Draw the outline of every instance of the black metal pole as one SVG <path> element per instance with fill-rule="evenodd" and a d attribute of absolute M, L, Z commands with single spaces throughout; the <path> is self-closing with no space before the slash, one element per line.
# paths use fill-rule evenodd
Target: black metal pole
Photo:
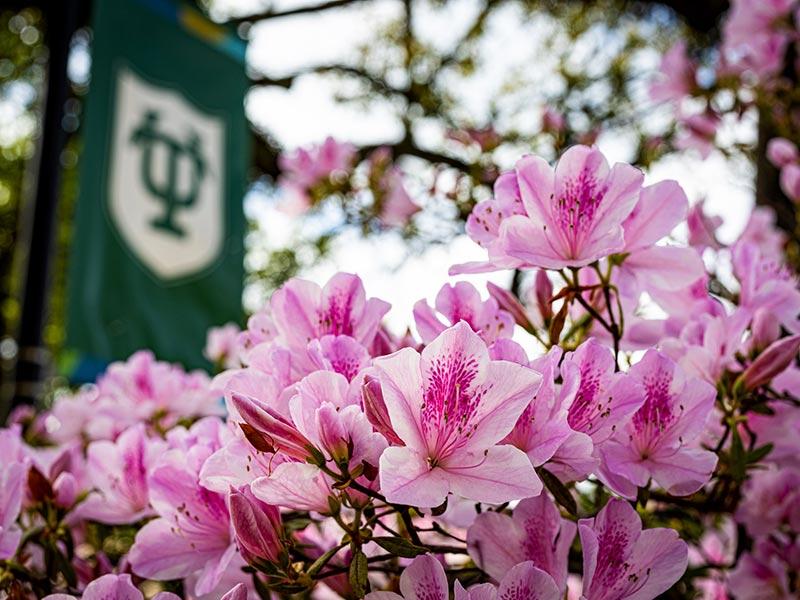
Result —
<path fill-rule="evenodd" d="M 17 337 L 19 349 L 16 370 L 16 390 L 12 405 L 29 404 L 40 398 L 43 368 L 48 358 L 42 343 L 42 332 L 47 306 L 50 263 L 61 178 L 61 156 L 68 136 L 62 125 L 65 104 L 69 96 L 69 85 L 67 66 L 71 39 L 79 24 L 79 0 L 49 0 L 41 4 L 45 14 L 45 41 L 49 52 L 47 88 L 36 186 L 31 209 L 27 212 L 30 220 L 28 257 L 25 263 L 21 318 Z M 0 412 L 7 413 L 10 407 L 0 407 Z"/>

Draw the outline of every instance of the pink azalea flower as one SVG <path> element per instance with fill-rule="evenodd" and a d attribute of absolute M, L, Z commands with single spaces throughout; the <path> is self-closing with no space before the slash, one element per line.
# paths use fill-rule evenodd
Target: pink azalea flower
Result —
<path fill-rule="evenodd" d="M 558 135 L 565 129 L 566 121 L 564 115 L 551 107 L 545 107 L 545 108 L 542 114 L 542 130 L 548 133 Z"/>
<path fill-rule="evenodd" d="M 14 556 L 22 536 L 22 531 L 16 522 L 20 512 L 24 495 L 29 465 L 22 452 L 22 442 L 19 429 L 15 427 L 10 429 L 0 429 L 0 456 L 4 457 L 0 465 L 0 560 L 10 559 Z"/>
<path fill-rule="evenodd" d="M 688 561 L 688 548 L 675 531 L 667 528 L 642 529 L 641 521 L 635 510 L 624 500 L 612 498 L 594 519 L 581 519 L 578 526 L 583 552 L 583 600 L 649 600 L 668 590 L 679 579 L 686 569 Z"/>
<path fill-rule="evenodd" d="M 682 188 L 675 181 L 664 181 L 642 189 L 639 200 L 623 224 L 625 242 L 624 249 L 626 256 L 620 268 L 614 272 L 615 279 L 622 293 L 637 299 L 642 291 L 649 291 L 654 288 L 672 290 L 689 286 L 705 275 L 705 267 L 698 253 L 692 248 L 672 246 L 657 246 L 656 242 L 668 236 L 673 229 L 685 219 L 688 208 L 688 201 Z"/>
<path fill-rule="evenodd" d="M 241 332 L 238 326 L 232 323 L 229 323 L 220 327 L 214 327 L 208 330 L 206 344 L 203 353 L 208 360 L 225 368 L 233 368 L 239 366 L 240 362 L 238 355 L 238 340 Z"/>
<path fill-rule="evenodd" d="M 676 148 L 682 150 L 696 150 L 702 159 L 706 160 L 715 149 L 716 134 L 720 119 L 716 114 L 709 112 L 686 116 L 679 117 L 681 129 L 675 143 Z"/>
<path fill-rule="evenodd" d="M 755 244 L 739 241 L 732 247 L 732 258 L 734 273 L 740 283 L 739 306 L 752 316 L 759 308 L 770 311 L 784 327 L 795 333 L 800 332 L 800 320 L 798 316 L 798 307 L 800 307 L 800 294 L 797 277 L 776 257 L 765 255 Z"/>
<path fill-rule="evenodd" d="M 736 521 L 744 525 L 751 536 L 755 537 L 769 534 L 779 530 L 783 524 L 788 524 L 791 530 L 800 533 L 800 469 L 771 467 L 765 470 L 755 471 L 744 487 L 741 501 L 735 513 Z"/>
<path fill-rule="evenodd" d="M 767 145 L 767 157 L 774 166 L 781 168 L 800 160 L 800 153 L 796 145 L 792 142 L 784 138 L 772 138 Z"/>
<path fill-rule="evenodd" d="M 131 576 L 127 574 L 118 575 L 112 574 L 106 574 L 89 583 L 81 596 L 81 600 L 144 600 L 144 595 L 133 583 Z M 170 592 L 158 592 L 152 600 L 180 600 L 179 596 Z M 50 594 L 43 600 L 77 600 L 75 596 L 67 594 Z"/>
<path fill-rule="evenodd" d="M 253 481 L 252 488 L 255 496 L 270 504 L 292 507 L 299 510 L 312 508 L 319 512 L 328 512 L 327 497 L 333 493 L 330 486 L 333 482 L 314 464 L 306 464 L 315 449 L 334 467 L 353 469 L 363 463 L 377 467 L 381 453 L 387 445 L 381 434 L 375 432 L 359 405 L 359 393 L 350 387 L 344 376 L 326 371 L 319 371 L 308 376 L 297 385 L 297 393 L 289 402 L 289 418 L 282 416 L 255 399 L 236 395 L 232 397 L 234 407 L 243 420 L 264 438 L 264 442 L 291 459 L 279 464 L 266 475 Z M 369 486 L 369 481 L 361 481 Z"/>
<path fill-rule="evenodd" d="M 603 459 L 601 475 L 615 491 L 628 498 L 636 498 L 636 487 L 646 487 L 651 478 L 669 493 L 675 495 L 687 495 L 696 491 L 708 481 L 717 462 L 716 454 L 699 448 L 693 443 L 703 432 L 706 421 L 714 405 L 716 394 L 714 387 L 702 381 L 687 379 L 681 369 L 667 357 L 654 350 L 649 350 L 641 361 L 630 369 L 629 376 L 640 383 L 645 393 L 645 401 L 632 420 L 622 427 L 612 439 L 599 450 Z"/>
<path fill-rule="evenodd" d="M 478 291 L 471 283 L 459 282 L 454 285 L 446 284 L 438 292 L 435 303 L 436 311 L 448 320 L 444 324 L 434 310 L 422 299 L 414 305 L 414 317 L 418 332 L 424 343 L 429 343 L 446 329 L 460 321 L 466 322 L 487 344 L 491 344 L 499 338 L 511 337 L 514 329 L 514 319 L 508 312 L 499 308 L 497 300 L 492 297 L 482 300 Z"/>
<path fill-rule="evenodd" d="M 106 399 L 119 407 L 119 412 L 127 415 L 127 424 L 149 419 L 157 413 L 165 413 L 161 423 L 167 427 L 175 424 L 179 418 L 224 414 L 217 393 L 212 390 L 208 376 L 202 371 L 187 373 L 179 366 L 157 361 L 150 351 L 141 351 L 134 354 L 125 362 L 112 363 L 98 381 L 98 390 L 101 403 Z"/>
<path fill-rule="evenodd" d="M 539 466 L 551 459 L 560 446 L 575 433 L 568 423 L 568 403 L 563 402 L 565 397 L 574 397 L 579 382 L 577 377 L 565 377 L 564 384 L 558 387 L 555 381 L 558 371 L 558 364 L 562 353 L 556 346 L 550 353 L 530 364 L 533 369 L 542 373 L 542 383 L 539 389 L 518 420 L 512 431 L 503 441 L 520 449 L 526 453 L 534 466 Z"/>
<path fill-rule="evenodd" d="M 513 518 L 498 512 L 486 512 L 479 514 L 467 533 L 467 545 L 470 556 L 480 568 L 497 581 L 502 581 L 504 577 L 515 565 L 524 561 L 531 561 L 534 566 L 550 575 L 563 595 L 567 585 L 567 562 L 569 551 L 577 529 L 575 524 L 561 517 L 558 509 L 544 492 L 537 497 L 522 500 L 513 511 Z"/>
<path fill-rule="evenodd" d="M 750 320 L 749 314 L 741 309 L 730 315 L 701 314 L 684 325 L 677 338 L 667 338 L 662 340 L 659 345 L 660 350 L 679 364 L 687 375 L 698 377 L 713 385 L 726 370 L 735 371 L 739 369 L 736 354 L 741 351 L 744 334 Z"/>
<path fill-rule="evenodd" d="M 685 40 L 679 40 L 663 55 L 658 72 L 658 79 L 651 84 L 649 89 L 650 97 L 657 102 L 665 102 L 678 103 L 691 93 L 695 86 L 696 66 L 687 56 L 687 48 Z"/>
<path fill-rule="evenodd" d="M 290 208 L 300 213 L 311 206 L 311 198 L 308 192 L 316 186 L 328 180 L 335 179 L 345 179 L 352 167 L 356 157 L 356 147 L 349 143 L 341 143 L 329 136 L 322 144 L 304 148 L 299 148 L 288 154 L 284 154 L 279 157 L 279 163 L 282 173 L 279 179 L 279 184 L 289 198 L 291 203 Z"/>
<path fill-rule="evenodd" d="M 502 579 L 498 587 L 488 584 L 474 586 L 466 590 L 457 582 L 455 588 L 455 600 L 515 600 L 524 598 L 526 600 L 558 600 L 561 595 L 549 575 L 534 567 L 532 563 L 526 562 L 514 566 Z M 366 595 L 365 600 L 448 600 L 450 596 L 448 582 L 443 565 L 431 555 L 427 554 L 415 558 L 403 572 L 400 578 L 400 594 L 392 592 L 372 592 Z"/>
<path fill-rule="evenodd" d="M 791 592 L 789 586 L 789 567 L 776 543 L 768 538 L 761 538 L 755 542 L 753 551 L 744 553 L 740 558 L 736 566 L 730 573 L 728 579 L 728 587 L 737 600 L 791 600 L 796 598 L 796 594 Z"/>
<path fill-rule="evenodd" d="M 791 200 L 796 203 L 800 202 L 800 164 L 790 164 L 783 167 L 780 172 L 780 186 L 785 195 Z"/>
<path fill-rule="evenodd" d="M 199 595 L 211 592 L 220 581 L 237 553 L 225 496 L 203 487 L 198 480 L 204 461 L 223 445 L 229 435 L 221 422 L 216 417 L 200 420 L 188 430 L 181 428 L 173 429 L 168 435 L 169 448 L 152 470 L 148 480 L 151 506 L 160 517 L 147 523 L 138 533 L 128 556 L 134 573 L 147 578 L 166 580 L 198 575 L 193 591 Z"/>
<path fill-rule="evenodd" d="M 465 263 L 451 267 L 449 271 L 450 275 L 487 272 L 507 268 L 516 268 L 523 262 L 504 253 L 500 236 L 500 227 L 502 222 L 512 216 L 526 214 L 522 201 L 516 172 L 511 171 L 500 175 L 494 185 L 494 194 L 492 198 L 477 203 L 467 219 L 465 229 L 470 238 L 488 251 L 488 261 Z"/>
<path fill-rule="evenodd" d="M 754 413 L 748 414 L 748 425 L 755 435 L 759 445 L 770 443 L 774 446 L 768 457 L 768 460 L 782 468 L 800 468 L 798 460 L 800 456 L 800 412 L 795 407 L 779 402 L 774 402 L 769 405 L 774 414 L 770 415 L 763 415 Z M 789 393 L 798 398 L 798 392 L 796 388 L 790 391 L 781 385 L 781 381 L 777 377 L 771 386 L 779 393 Z M 800 381 L 800 371 L 793 374 L 796 380 Z"/>
<path fill-rule="evenodd" d="M 786 234 L 776 226 L 776 214 L 770 207 L 757 206 L 752 211 L 744 230 L 737 241 L 742 244 L 751 243 L 758 247 L 762 256 L 768 258 L 778 260 L 782 255 L 787 238 Z"/>
<path fill-rule="evenodd" d="M 413 201 L 403 182 L 404 174 L 397 166 L 388 169 L 381 179 L 380 184 L 380 209 L 378 215 L 379 220 L 388 227 L 403 227 L 408 224 L 412 216 L 422 209 Z"/>
<path fill-rule="evenodd" d="M 241 332 L 237 337 L 237 355 L 243 364 L 249 364 L 248 354 L 254 348 L 260 345 L 274 340 L 278 334 L 271 313 L 270 307 L 267 305 L 249 317 L 246 329 Z"/>
<path fill-rule="evenodd" d="M 723 27 L 723 39 L 722 52 L 728 61 L 752 72 L 759 78 L 764 78 L 779 72 L 782 66 L 789 38 L 788 28 L 780 25 L 780 20 L 788 17 L 796 0 L 733 0 L 731 10 Z"/>
<path fill-rule="evenodd" d="M 639 408 L 644 400 L 641 385 L 626 373 L 615 373 L 613 352 L 595 339 L 591 338 L 565 357 L 561 367 L 561 374 L 563 379 L 562 390 L 571 392 L 563 398 L 568 407 L 567 422 L 574 432 L 558 449 L 547 466 L 548 470 L 566 480 L 579 479 L 595 469 L 597 460 L 594 448 L 606 442 Z"/>
<path fill-rule="evenodd" d="M 716 231 L 722 223 L 722 218 L 719 216 L 708 216 L 704 211 L 704 200 L 700 200 L 691 207 L 686 218 L 688 229 L 688 242 L 690 246 L 701 252 L 706 248 L 710 248 L 714 250 L 718 250 L 722 248 L 722 244 L 716 239 Z"/>
<path fill-rule="evenodd" d="M 517 180 L 526 214 L 505 219 L 500 228 L 501 241 L 504 254 L 519 260 L 526 266 L 541 267 L 555 269 L 584 266 L 623 249 L 624 243 L 622 223 L 633 209 L 638 199 L 643 177 L 641 172 L 633 167 L 620 163 L 611 168 L 596 147 L 574 146 L 565 152 L 554 170 L 541 158 L 531 156 L 521 159 L 516 166 Z"/>
<path fill-rule="evenodd" d="M 497 445 L 511 430 L 540 383 L 540 376 L 530 369 L 508 362 L 490 360 L 486 346 L 466 323 L 460 322 L 444 332 L 426 347 L 421 354 L 408 348 L 375 360 L 384 398 L 394 431 L 406 445 L 389 447 L 383 453 L 380 460 L 381 491 L 389 501 L 423 507 L 438 507 L 452 493 L 480 502 L 498 503 L 538 495 L 542 486 L 527 456 L 514 446 Z"/>
<path fill-rule="evenodd" d="M 311 361 L 318 370 L 331 371 L 343 375 L 348 381 L 352 381 L 361 371 L 369 365 L 371 358 L 366 348 L 349 336 L 341 335 L 337 336 L 327 335 L 318 340 L 312 340 L 307 347 L 307 353 Z"/>
<path fill-rule="evenodd" d="M 326 335 L 348 335 L 367 348 L 372 343 L 380 325 L 380 321 L 390 308 L 389 303 L 373 298 L 367 299 L 361 280 L 358 276 L 339 272 L 331 278 L 323 288 L 312 282 L 297 278 L 291 279 L 272 295 L 271 310 L 280 342 L 293 352 L 300 353 L 304 352 L 310 340 L 321 338 Z"/>
<path fill-rule="evenodd" d="M 79 507 L 78 512 L 84 518 L 112 525 L 133 523 L 153 514 L 149 504 L 147 478 L 150 470 L 165 449 L 166 444 L 158 439 L 149 439 L 142 423 L 126 430 L 113 442 L 104 440 L 91 443 L 87 450 L 88 476 L 95 489 Z"/>

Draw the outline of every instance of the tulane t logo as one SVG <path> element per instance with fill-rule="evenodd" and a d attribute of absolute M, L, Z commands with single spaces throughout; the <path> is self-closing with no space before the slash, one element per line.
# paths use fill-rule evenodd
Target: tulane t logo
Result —
<path fill-rule="evenodd" d="M 107 204 L 108 214 L 126 250 L 162 285 L 196 275 L 215 264 L 224 256 L 227 223 L 224 210 L 226 170 L 225 156 L 226 132 L 224 116 L 205 111 L 179 90 L 148 82 L 126 67 L 118 71 L 109 172 Z"/>
<path fill-rule="evenodd" d="M 150 194 L 160 200 L 163 205 L 163 213 L 150 221 L 153 226 L 180 237 L 185 236 L 185 231 L 173 221 L 176 209 L 189 208 L 195 203 L 206 169 L 200 146 L 200 139 L 193 130 L 185 141 L 181 141 L 158 129 L 159 112 L 150 110 L 145 113 L 141 123 L 132 133 L 130 142 L 142 146 L 142 154 L 140 164 L 140 171 L 143 183 Z M 166 150 L 166 171 L 163 181 L 155 181 L 154 174 L 155 160 L 154 145 L 162 143 Z M 179 189 L 179 163 L 181 159 L 189 161 L 189 181 L 186 189 Z"/>

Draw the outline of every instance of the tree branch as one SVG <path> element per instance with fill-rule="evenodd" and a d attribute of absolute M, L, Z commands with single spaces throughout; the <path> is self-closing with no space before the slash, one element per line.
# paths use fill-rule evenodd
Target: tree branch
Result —
<path fill-rule="evenodd" d="M 339 64 L 330 64 L 317 66 L 284 76 L 275 78 L 265 74 L 261 74 L 251 79 L 252 84 L 258 86 L 271 86 L 282 87 L 287 89 L 291 87 L 297 78 L 310 74 L 326 74 L 333 73 L 355 77 L 365 82 L 375 91 L 387 96 L 400 96 L 408 98 L 409 94 L 408 89 L 396 88 L 391 86 L 378 76 L 372 74 L 361 68 L 349 65 Z"/>
<path fill-rule="evenodd" d="M 260 13 L 232 18 L 227 21 L 232 24 L 251 23 L 273 19 L 312 13 L 317 13 L 337 8 L 345 7 L 349 5 L 363 2 L 365 0 L 330 0 L 321 4 L 299 7 L 282 11 L 278 11 L 268 10 Z"/>

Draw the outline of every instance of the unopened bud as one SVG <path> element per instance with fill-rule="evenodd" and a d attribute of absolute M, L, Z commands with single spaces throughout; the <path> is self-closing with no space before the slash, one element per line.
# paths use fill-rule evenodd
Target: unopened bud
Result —
<path fill-rule="evenodd" d="M 782 372 L 795 360 L 800 349 L 800 335 L 793 335 L 774 342 L 750 364 L 741 376 L 744 385 L 747 390 L 751 390 L 768 383 L 776 376 Z"/>
<path fill-rule="evenodd" d="M 366 374 L 362 388 L 362 397 L 364 412 L 368 420 L 375 430 L 383 435 L 391 445 L 404 445 L 402 441 L 394 431 L 383 396 L 381 386 L 379 380 Z"/>
<path fill-rule="evenodd" d="M 237 490 L 232 489 L 229 496 L 231 518 L 241 556 L 250 564 L 260 560 L 272 563 L 277 562 L 283 548 L 281 536 L 282 530 L 282 525 L 278 508 L 265 503 L 254 496 L 248 484 Z"/>

